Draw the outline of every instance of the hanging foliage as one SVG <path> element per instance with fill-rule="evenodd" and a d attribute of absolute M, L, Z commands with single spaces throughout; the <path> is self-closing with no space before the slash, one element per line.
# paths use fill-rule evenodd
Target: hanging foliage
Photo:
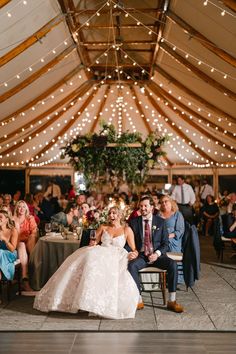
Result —
<path fill-rule="evenodd" d="M 131 133 L 127 131 L 118 136 L 114 126 L 101 122 L 101 130 L 99 133 L 80 135 L 70 141 L 63 149 L 63 153 L 61 157 L 69 156 L 71 164 L 77 172 L 83 173 L 87 181 L 91 185 L 97 183 L 99 179 L 107 181 L 114 176 L 125 179 L 129 183 L 139 184 L 143 182 L 150 168 L 156 168 L 160 165 L 159 156 L 166 154 L 161 150 L 161 146 L 167 141 L 167 136 L 160 136 L 157 132 L 153 132 L 147 136 L 146 140 L 143 141 L 140 133 Z"/>

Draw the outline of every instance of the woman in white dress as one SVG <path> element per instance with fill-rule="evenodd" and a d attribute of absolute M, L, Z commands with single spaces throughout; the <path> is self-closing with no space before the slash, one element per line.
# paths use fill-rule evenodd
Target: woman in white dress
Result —
<path fill-rule="evenodd" d="M 96 233 L 96 241 L 91 241 L 89 247 L 82 247 L 69 256 L 36 296 L 34 303 L 34 308 L 44 312 L 57 311 L 75 313 L 79 310 L 87 311 L 103 317 L 114 319 L 134 318 L 139 298 L 139 292 L 135 283 L 127 268 L 128 258 L 128 254 L 124 247 L 126 241 L 133 252 L 136 250 L 133 233 L 130 227 L 121 225 L 121 215 L 118 207 L 112 207 L 109 211 L 109 224 L 100 226 Z"/>

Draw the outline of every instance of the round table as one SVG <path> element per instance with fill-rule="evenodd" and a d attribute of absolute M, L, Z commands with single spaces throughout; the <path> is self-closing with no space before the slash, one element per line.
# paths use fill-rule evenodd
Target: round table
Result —
<path fill-rule="evenodd" d="M 40 290 L 60 266 L 66 258 L 70 255 L 80 247 L 80 241 L 75 239 L 66 240 L 60 235 L 57 236 L 45 236 L 40 238 L 35 247 L 31 255 L 29 263 L 29 274 L 31 287 L 35 290 Z"/>

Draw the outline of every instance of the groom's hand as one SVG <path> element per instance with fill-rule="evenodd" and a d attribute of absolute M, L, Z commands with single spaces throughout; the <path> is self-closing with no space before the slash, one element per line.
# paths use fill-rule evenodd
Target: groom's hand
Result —
<path fill-rule="evenodd" d="M 150 262 L 155 262 L 157 260 L 158 256 L 159 255 L 155 252 L 148 257 L 148 258 Z"/>
<path fill-rule="evenodd" d="M 128 256 L 128 260 L 132 260 L 137 258 L 138 256 L 138 251 L 134 250 L 136 251 L 129 252 Z"/>

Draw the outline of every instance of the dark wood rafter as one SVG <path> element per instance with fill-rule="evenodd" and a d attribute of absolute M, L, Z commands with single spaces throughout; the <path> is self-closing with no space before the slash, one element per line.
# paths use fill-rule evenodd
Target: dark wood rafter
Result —
<path fill-rule="evenodd" d="M 51 118 L 50 120 L 43 124 L 33 132 L 34 137 L 35 137 L 54 123 L 65 113 L 65 109 L 61 109 L 58 113 L 58 114 Z M 3 156 L 11 153 L 11 152 L 28 143 L 30 139 L 30 136 L 32 139 L 32 134 L 29 134 L 26 136 L 19 142 L 6 150 L 2 151 L 1 154 Z M 69 103 L 66 107 L 66 110 L 68 113 L 68 110 L 72 109 L 72 107 Z M 82 91 L 82 96 L 86 91 L 85 89 L 83 93 Z M 78 95 L 75 99 L 79 97 L 81 95 Z"/>
<path fill-rule="evenodd" d="M 209 119 L 205 117 L 204 117 L 187 106 L 184 103 L 177 99 L 167 92 L 162 88 L 152 81 L 148 86 L 155 94 L 162 94 L 164 97 L 168 102 L 172 102 L 174 103 L 183 109 L 197 119 L 202 121 L 207 124 L 209 123 L 210 124 L 212 129 L 214 129 L 213 124 L 217 127 L 217 131 L 220 133 L 224 134 L 225 129 L 215 123 L 214 123 Z M 227 131 L 228 136 L 233 139 L 235 139 L 234 135 L 231 131 Z M 205 128 L 208 129 L 208 128 L 209 127 Z"/>
<path fill-rule="evenodd" d="M 196 40 L 201 43 L 202 47 L 203 46 L 228 63 L 234 67 L 236 67 L 236 59 L 222 49 L 218 47 L 199 32 L 178 16 L 172 11 L 168 9 L 167 16 L 168 18 L 177 24 L 185 31 L 187 31 L 191 38 L 195 39 Z"/>
<path fill-rule="evenodd" d="M 96 116 L 97 117 L 94 121 L 90 130 L 90 133 L 94 133 L 94 132 L 99 121 L 100 115 L 100 114 L 102 111 L 106 103 L 108 95 L 110 90 L 110 86 L 108 85 L 106 89 L 103 97 L 104 97 L 97 111 Z"/>
<path fill-rule="evenodd" d="M 1 103 L 8 99 L 38 79 L 42 75 L 46 73 L 50 69 L 56 65 L 66 57 L 73 52 L 74 48 L 74 44 L 66 49 L 57 56 L 51 61 L 44 66 L 33 74 L 19 84 L 0 96 L 0 103 Z"/>
<path fill-rule="evenodd" d="M 156 72 L 160 74 L 168 80 L 169 82 L 177 87 L 182 91 L 186 93 L 191 97 L 199 102 L 212 111 L 216 114 L 225 117 L 229 121 L 233 123 L 236 123 L 236 119 L 235 118 L 219 108 L 215 106 L 205 99 L 198 95 L 193 91 L 188 88 L 179 81 L 172 76 L 159 66 L 155 67 Z"/>
<path fill-rule="evenodd" d="M 206 137 L 210 139 L 214 142 L 216 140 L 216 136 L 211 134 L 210 132 L 205 130 L 201 125 L 196 123 L 192 120 L 190 121 L 187 119 L 186 118 L 178 108 L 174 109 L 174 107 L 170 101 L 165 97 L 159 89 L 158 87 L 155 88 L 150 85 L 148 87 L 150 88 L 155 95 L 160 97 L 164 103 L 166 102 L 168 103 L 168 107 L 172 110 L 173 113 L 177 115 L 185 122 L 192 127 L 193 127 L 202 134 L 206 136 Z M 218 143 L 218 146 L 222 147 L 222 148 L 227 150 L 232 153 L 235 153 L 235 148 L 231 149 L 231 146 L 221 141 L 225 146 L 219 145 Z M 176 102 L 177 105 L 180 102 Z"/>
<path fill-rule="evenodd" d="M 170 46 L 167 43 L 164 42 L 160 43 L 160 47 L 169 55 L 187 68 L 202 80 L 224 94 L 227 94 L 228 97 L 234 100 L 236 100 L 236 95 L 235 93 L 224 86 L 220 84 L 220 83 L 213 79 L 189 62 L 179 54 L 175 51 L 174 52 Z"/>
<path fill-rule="evenodd" d="M 38 152 L 33 157 L 34 161 L 37 157 L 40 158 L 41 158 L 45 152 L 49 150 L 55 143 L 58 139 L 66 133 L 75 122 L 77 120 L 71 120 L 70 122 L 65 125 L 63 129 L 52 138 L 50 143 L 45 147 Z M 96 95 L 99 90 L 94 91 L 90 94 L 86 100 L 80 108 L 77 113 L 79 112 L 82 114 L 85 109 L 91 101 Z M 78 117 L 77 119 L 79 119 Z"/>
<path fill-rule="evenodd" d="M 153 53 L 151 61 L 149 76 L 152 77 L 152 76 L 154 72 L 154 64 L 155 64 L 159 48 L 159 42 L 161 38 L 165 27 L 166 17 L 165 9 L 167 9 L 169 5 L 169 0 L 162 0 L 162 2 L 161 6 L 163 10 L 160 14 L 160 12 L 157 14 L 159 22 L 157 20 L 156 23 L 156 32 L 154 40 L 156 43 L 154 47 Z"/>
<path fill-rule="evenodd" d="M 235 12 L 236 12 L 236 4 L 235 0 L 222 0 L 224 5 L 230 9 L 231 10 Z"/>
<path fill-rule="evenodd" d="M 110 25 L 106 24 L 101 24 L 97 25 L 95 24 L 91 24 L 88 26 L 84 26 L 83 29 L 87 31 L 97 29 L 111 29 L 114 28 Z M 122 29 L 129 29 L 140 28 L 140 25 L 134 24 L 121 24 L 120 27 Z M 151 23 L 146 24 L 144 25 L 147 26 L 149 28 L 155 27 L 155 24 Z M 119 25 L 114 24 L 114 27 L 116 27 Z"/>
<path fill-rule="evenodd" d="M 20 44 L 1 57 L 0 58 L 0 67 L 4 65 L 16 57 L 34 44 L 49 33 L 49 32 L 63 21 L 63 18 L 60 14 L 50 21 L 44 26 L 39 30 L 25 40 Z"/>
<path fill-rule="evenodd" d="M 5 137 L 0 138 L 0 143 L 4 142 L 5 143 L 16 136 L 19 136 L 20 132 L 22 132 L 22 130 L 26 130 L 30 128 L 32 124 L 33 125 L 42 120 L 54 112 L 58 109 L 63 105 L 68 103 L 69 101 L 69 104 L 76 99 L 84 94 L 87 90 L 91 88 L 93 84 L 92 82 L 87 82 L 87 81 L 81 85 L 75 90 L 68 95 L 60 101 L 51 107 L 46 111 L 42 113 L 38 116 L 29 122 L 22 126 L 13 131 Z M 51 118 L 50 123 L 53 122 Z"/>
<path fill-rule="evenodd" d="M 132 87 L 134 86 L 130 86 L 130 90 L 135 98 L 135 100 L 134 101 L 137 108 L 144 124 L 149 134 L 153 131 L 152 130 L 146 118 L 145 113 L 142 108 L 143 107 L 139 104 L 139 100 L 134 88 Z M 167 162 L 169 166 L 173 165 L 173 163 L 165 156 L 163 156 L 163 159 Z"/>
<path fill-rule="evenodd" d="M 76 32 L 76 31 L 80 26 L 80 24 L 77 16 L 75 16 L 76 10 L 73 0 L 59 0 L 60 5 L 63 11 L 63 12 L 67 14 L 67 23 L 71 34 Z M 81 45 L 85 40 L 84 36 L 82 31 L 78 31 L 77 34 L 78 41 L 76 41 L 77 48 L 78 54 L 83 65 L 88 66 L 91 64 L 87 49 L 82 45 Z M 89 79 L 90 78 L 87 72 L 86 71 L 86 76 L 87 74 Z"/>
<path fill-rule="evenodd" d="M 48 89 L 38 96 L 33 100 L 28 103 L 1 120 L 0 119 L 0 123 L 8 121 L 13 117 L 15 117 L 19 115 L 20 113 L 24 112 L 29 109 L 33 107 L 34 105 L 43 100 L 63 85 L 65 84 L 83 69 L 83 67 L 82 66 L 78 66 L 56 83 Z"/>
<path fill-rule="evenodd" d="M 115 43 L 112 41 L 109 42 L 105 41 L 84 41 L 83 44 L 83 46 L 93 46 L 91 47 L 100 46 L 109 47 L 113 45 Z M 124 46 L 125 44 L 132 45 L 141 45 L 145 44 L 150 45 L 150 44 L 154 44 L 156 43 L 152 40 L 127 40 L 122 42 Z"/>
<path fill-rule="evenodd" d="M 125 10 L 129 13 L 133 14 L 134 13 L 148 13 L 152 12 L 154 13 L 158 12 L 162 12 L 162 8 L 127 8 L 126 6 Z M 91 15 L 95 14 L 98 10 L 99 9 L 84 9 L 82 10 L 78 9 L 79 4 L 76 9 L 76 16 L 81 15 Z M 99 11 L 101 15 L 103 14 L 107 14 L 110 12 L 110 8 L 106 8 Z"/>
<path fill-rule="evenodd" d="M 0 10 L 2 8 L 10 2 L 12 0 L 1 0 L 0 3 Z"/>
<path fill-rule="evenodd" d="M 189 138 L 177 127 L 175 122 L 171 119 L 167 113 L 163 111 L 161 107 L 156 103 L 155 99 L 151 96 L 150 95 L 148 90 L 146 90 L 145 94 L 149 101 L 160 115 L 167 118 L 169 120 L 164 122 L 181 137 L 189 147 L 196 151 L 198 154 L 209 162 L 209 161 L 213 161 L 214 163 L 218 162 L 212 158 L 198 147 L 194 146 L 197 145 Z"/>

